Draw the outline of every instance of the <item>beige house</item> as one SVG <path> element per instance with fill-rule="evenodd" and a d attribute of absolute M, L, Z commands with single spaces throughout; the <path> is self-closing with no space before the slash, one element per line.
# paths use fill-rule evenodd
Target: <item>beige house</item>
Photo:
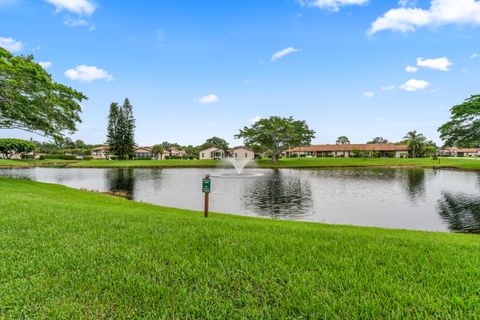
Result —
<path fill-rule="evenodd" d="M 480 157 L 480 148 L 463 148 L 451 147 L 447 147 L 439 151 L 439 155 L 445 156 L 460 157 Z"/>
<path fill-rule="evenodd" d="M 137 159 L 144 159 L 146 158 L 151 159 L 153 158 L 152 149 L 151 147 L 136 147 L 134 151 L 134 158 Z"/>
<path fill-rule="evenodd" d="M 232 149 L 230 153 L 230 156 L 237 160 L 245 160 L 243 159 L 254 160 L 255 158 L 255 152 L 252 150 L 242 146 L 240 146 Z"/>
<path fill-rule="evenodd" d="M 399 158 L 408 156 L 409 148 L 407 145 L 386 144 L 358 144 L 330 145 L 313 145 L 306 147 L 299 147 L 290 149 L 284 152 L 287 157 L 294 155 L 298 156 L 303 155 L 310 157 L 344 157 L 346 158 L 354 156 L 358 152 L 379 153 L 381 157 L 392 157 Z"/>
<path fill-rule="evenodd" d="M 100 159 L 110 159 L 109 149 L 111 149 L 107 146 L 99 146 L 93 149 L 92 150 L 92 158 L 95 159 L 99 160 Z"/>
<path fill-rule="evenodd" d="M 199 159 L 202 160 L 218 160 L 222 159 L 226 157 L 226 151 L 222 149 L 214 147 L 212 147 L 204 150 L 200 151 L 199 155 Z"/>
<path fill-rule="evenodd" d="M 158 154 L 156 158 L 158 160 L 163 160 L 167 158 L 167 157 L 182 158 L 187 156 L 187 154 L 184 150 L 173 147 L 172 148 L 165 150 L 164 151 L 163 156 L 162 154 Z"/>

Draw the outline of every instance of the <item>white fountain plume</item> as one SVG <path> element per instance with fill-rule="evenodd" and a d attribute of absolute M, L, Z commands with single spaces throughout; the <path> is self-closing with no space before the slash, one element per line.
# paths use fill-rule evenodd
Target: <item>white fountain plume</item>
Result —
<path fill-rule="evenodd" d="M 232 165 L 235 169 L 238 175 L 241 175 L 243 170 L 248 163 L 252 161 L 249 159 L 242 159 L 226 158 L 226 161 Z"/>

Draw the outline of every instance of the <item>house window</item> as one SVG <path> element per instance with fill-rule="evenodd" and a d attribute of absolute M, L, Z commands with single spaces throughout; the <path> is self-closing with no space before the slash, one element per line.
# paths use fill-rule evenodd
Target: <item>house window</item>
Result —
<path fill-rule="evenodd" d="M 248 158 L 248 156 L 246 152 L 245 154 L 245 158 Z"/>
<path fill-rule="evenodd" d="M 201 157 L 204 158 L 204 154 L 203 152 Z"/>
<path fill-rule="evenodd" d="M 235 158 L 237 158 L 238 157 L 236 152 L 235 154 Z"/>

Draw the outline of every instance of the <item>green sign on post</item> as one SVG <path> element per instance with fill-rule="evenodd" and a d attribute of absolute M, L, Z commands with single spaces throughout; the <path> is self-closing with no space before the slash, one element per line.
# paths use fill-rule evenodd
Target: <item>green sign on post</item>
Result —
<path fill-rule="evenodd" d="M 208 178 L 204 178 L 202 181 L 202 192 L 206 193 L 210 193 L 211 189 L 211 180 Z"/>

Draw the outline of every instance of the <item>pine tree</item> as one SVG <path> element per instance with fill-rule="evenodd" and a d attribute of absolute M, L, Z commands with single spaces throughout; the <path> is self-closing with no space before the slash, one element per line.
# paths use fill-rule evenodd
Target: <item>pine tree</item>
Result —
<path fill-rule="evenodd" d="M 125 123 L 124 136 L 125 156 L 132 156 L 134 152 L 135 143 L 134 138 L 135 124 L 135 120 L 133 116 L 133 107 L 130 103 L 128 98 L 126 98 L 123 105 L 124 119 Z"/>
<path fill-rule="evenodd" d="M 107 142 L 110 148 L 110 154 L 114 155 L 119 159 L 126 159 L 134 154 L 134 148 L 135 144 L 134 140 L 135 120 L 133 116 L 133 107 L 126 98 L 124 103 L 121 107 L 118 103 L 111 103 L 108 119 Z"/>
<path fill-rule="evenodd" d="M 120 112 L 119 106 L 118 103 L 111 103 L 108 117 L 107 140 L 106 142 L 110 149 L 110 154 L 115 156 L 118 152 L 117 148 L 119 139 L 118 138 L 118 116 Z"/>

